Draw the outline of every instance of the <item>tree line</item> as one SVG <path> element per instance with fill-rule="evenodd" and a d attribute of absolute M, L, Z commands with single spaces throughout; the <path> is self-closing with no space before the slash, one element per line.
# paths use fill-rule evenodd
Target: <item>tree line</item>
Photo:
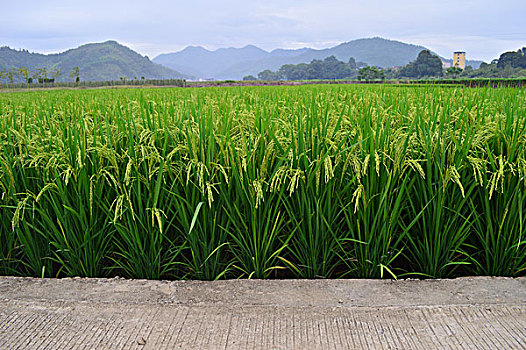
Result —
<path fill-rule="evenodd" d="M 9 68 L 0 68 L 0 89 L 3 83 L 7 86 L 11 85 L 13 86 L 17 83 L 21 82 L 27 86 L 31 86 L 33 84 L 40 84 L 44 86 L 47 84 L 57 84 L 62 73 L 64 73 L 57 68 L 52 68 L 44 67 L 31 70 L 27 67 Z M 72 82 L 76 83 L 80 82 L 80 67 L 73 67 L 69 74 Z"/>
<path fill-rule="evenodd" d="M 7 70 L 3 69 L 0 70 L 0 88 L 4 87 L 15 88 L 44 87 L 61 87 L 66 88 L 83 87 L 88 88 L 118 86 L 155 86 L 184 87 L 188 86 L 185 79 L 151 79 L 144 77 L 129 79 L 125 77 L 121 77 L 117 80 L 97 81 L 80 81 L 80 71 L 79 67 L 74 67 L 69 73 L 71 81 L 58 81 L 59 74 L 51 70 L 45 69 L 37 69 L 33 74 L 25 67 Z M 46 75 L 47 71 L 55 74 L 49 79 L 50 74 Z M 3 79 L 5 85 L 1 84 Z"/>
<path fill-rule="evenodd" d="M 289 64 L 283 65 L 279 70 L 275 72 L 268 69 L 258 73 L 257 78 L 251 75 L 244 77 L 244 80 L 264 80 L 268 81 L 273 80 L 302 80 L 325 79 L 341 79 L 357 77 L 359 68 L 366 66 L 367 64 L 363 62 L 356 62 L 354 58 L 351 57 L 348 62 L 339 61 L 334 55 L 321 60 L 317 59 L 311 61 L 311 63 Z"/>
<path fill-rule="evenodd" d="M 321 60 L 315 59 L 311 63 L 289 64 L 283 65 L 278 71 L 274 72 L 268 69 L 259 73 L 257 79 L 262 80 L 301 80 L 324 79 L 340 79 L 356 77 L 358 68 L 366 66 L 366 63 L 360 62 L 356 62 L 354 58 L 351 57 L 348 62 L 339 61 L 334 55 Z M 243 79 L 246 80 L 256 80 L 256 77 L 252 76 L 248 76 Z"/>
<path fill-rule="evenodd" d="M 483 62 L 478 69 L 468 66 L 463 70 L 457 67 L 444 68 L 442 59 L 428 50 L 422 50 L 415 60 L 402 67 L 384 68 L 372 66 L 362 62 L 357 62 L 351 57 L 348 62 L 339 61 L 335 56 L 328 57 L 323 60 L 314 60 L 309 63 L 291 64 L 283 65 L 278 71 L 272 71 L 268 69 L 258 73 L 257 78 L 251 75 L 245 76 L 243 80 L 261 80 L 265 81 L 288 80 L 342 79 L 375 80 L 413 78 L 419 79 L 438 78 L 452 79 L 459 78 L 509 78 L 526 77 L 526 47 L 516 52 L 505 52 L 497 59 L 488 64 Z"/>

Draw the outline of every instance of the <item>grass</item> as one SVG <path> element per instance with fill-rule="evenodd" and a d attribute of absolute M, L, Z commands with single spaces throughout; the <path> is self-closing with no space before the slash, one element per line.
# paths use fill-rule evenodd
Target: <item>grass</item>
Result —
<path fill-rule="evenodd" d="M 524 234 L 526 169 L 526 92 L 517 88 L 470 88 L 431 86 L 341 85 L 326 85 L 184 89 L 133 89 L 74 91 L 42 91 L 0 94 L 0 274 L 39 276 L 122 276 L 153 279 L 172 278 L 212 280 L 224 278 L 396 278 L 400 276 L 439 278 L 466 275 L 518 276 L 526 275 L 526 239 Z"/>

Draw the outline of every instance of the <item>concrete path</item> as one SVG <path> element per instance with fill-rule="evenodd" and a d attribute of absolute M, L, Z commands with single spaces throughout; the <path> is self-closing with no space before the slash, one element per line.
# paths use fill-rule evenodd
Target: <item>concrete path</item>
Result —
<path fill-rule="evenodd" d="M 0 277 L 0 349 L 278 349 L 526 349 L 526 279 L 488 278 L 466 278 L 453 280 L 401 281 L 353 280 L 320 280 L 252 281 L 244 280 L 209 282 L 176 282 L 110 279 L 77 279 L 45 280 L 26 278 Z"/>

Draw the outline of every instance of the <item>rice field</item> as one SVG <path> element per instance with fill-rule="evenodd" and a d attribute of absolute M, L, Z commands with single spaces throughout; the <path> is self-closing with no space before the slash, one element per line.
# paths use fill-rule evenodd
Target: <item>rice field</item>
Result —
<path fill-rule="evenodd" d="M 0 94 L 0 274 L 46 277 L 77 276 L 119 276 L 154 279 L 295 278 L 440 278 L 470 275 L 519 276 L 526 275 L 526 176 L 526 91 L 518 88 L 471 88 L 431 86 L 313 85 L 301 86 L 94 90 L 82 91 L 42 91 Z"/>

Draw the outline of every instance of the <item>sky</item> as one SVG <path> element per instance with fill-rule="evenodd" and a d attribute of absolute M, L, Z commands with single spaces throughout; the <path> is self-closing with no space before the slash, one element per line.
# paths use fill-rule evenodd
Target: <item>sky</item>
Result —
<path fill-rule="evenodd" d="M 315 1 L 309 0 L 225 0 L 221 1 L 203 0 L 184 1 L 174 0 L 88 0 L 32 0 L 16 1 L 0 0 L 0 46 L 45 53 L 60 52 L 86 43 L 115 40 L 151 58 L 163 53 L 178 51 L 190 45 L 214 49 L 222 47 L 240 47 L 250 44 L 266 49 L 311 47 L 320 49 L 334 46 L 340 43 L 362 38 L 381 37 L 424 46 L 445 57 L 451 57 L 453 51 L 466 51 L 468 59 L 492 60 L 505 51 L 516 50 L 526 45 L 526 0 L 433 0 L 372 0 L 368 1 L 342 0 Z"/>

